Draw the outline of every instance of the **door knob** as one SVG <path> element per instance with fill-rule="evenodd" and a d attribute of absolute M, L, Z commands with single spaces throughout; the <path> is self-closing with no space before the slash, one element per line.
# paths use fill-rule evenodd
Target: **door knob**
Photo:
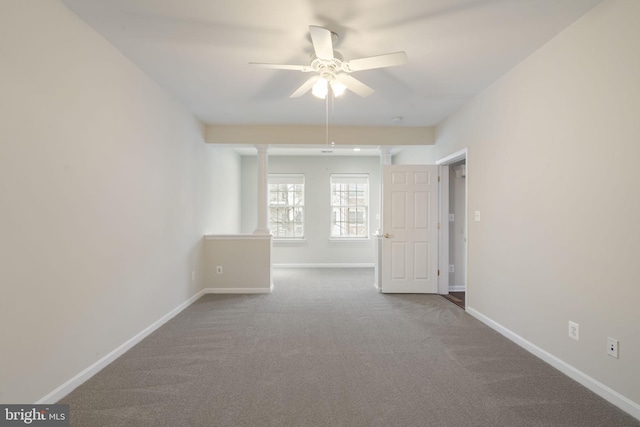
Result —
<path fill-rule="evenodd" d="M 384 233 L 384 237 L 387 238 L 391 238 L 392 236 L 392 235 L 388 233 Z"/>

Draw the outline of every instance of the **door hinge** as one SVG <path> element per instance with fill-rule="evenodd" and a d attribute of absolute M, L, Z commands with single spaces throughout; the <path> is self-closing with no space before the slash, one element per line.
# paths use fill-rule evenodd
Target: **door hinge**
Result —
<path fill-rule="evenodd" d="M 437 273 L 437 275 L 440 276 L 440 271 L 438 268 Z"/>
<path fill-rule="evenodd" d="M 438 176 L 438 182 L 440 182 L 440 176 Z"/>
<path fill-rule="evenodd" d="M 438 230 L 440 230 L 440 226 L 441 228 L 440 223 L 438 223 L 438 228 L 437 226 Z"/>

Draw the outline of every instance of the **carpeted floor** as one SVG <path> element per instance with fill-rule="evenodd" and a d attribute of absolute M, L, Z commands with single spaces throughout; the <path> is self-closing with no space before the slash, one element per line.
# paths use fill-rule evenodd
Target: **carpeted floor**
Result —
<path fill-rule="evenodd" d="M 384 295 L 374 290 L 372 269 L 284 269 L 274 271 L 275 292 L 268 295 L 206 295 L 61 401 L 71 405 L 71 426 L 473 426 L 640 426 L 639 422 L 530 354 L 437 295 Z"/>

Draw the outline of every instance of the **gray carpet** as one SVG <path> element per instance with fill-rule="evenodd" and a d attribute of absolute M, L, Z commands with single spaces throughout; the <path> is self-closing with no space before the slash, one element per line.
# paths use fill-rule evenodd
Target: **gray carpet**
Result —
<path fill-rule="evenodd" d="M 372 269 L 284 269 L 274 271 L 275 290 L 271 295 L 206 295 L 61 401 L 70 404 L 72 426 L 582 426 L 640 426 L 639 422 L 514 344 L 441 297 L 429 295 L 383 295 L 374 290 Z"/>

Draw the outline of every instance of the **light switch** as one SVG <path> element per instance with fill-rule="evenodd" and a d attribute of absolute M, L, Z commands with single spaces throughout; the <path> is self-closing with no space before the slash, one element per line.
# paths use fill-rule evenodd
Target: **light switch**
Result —
<path fill-rule="evenodd" d="M 454 213 L 450 213 L 449 216 L 449 222 L 454 222 L 455 220 L 455 215 Z"/>

